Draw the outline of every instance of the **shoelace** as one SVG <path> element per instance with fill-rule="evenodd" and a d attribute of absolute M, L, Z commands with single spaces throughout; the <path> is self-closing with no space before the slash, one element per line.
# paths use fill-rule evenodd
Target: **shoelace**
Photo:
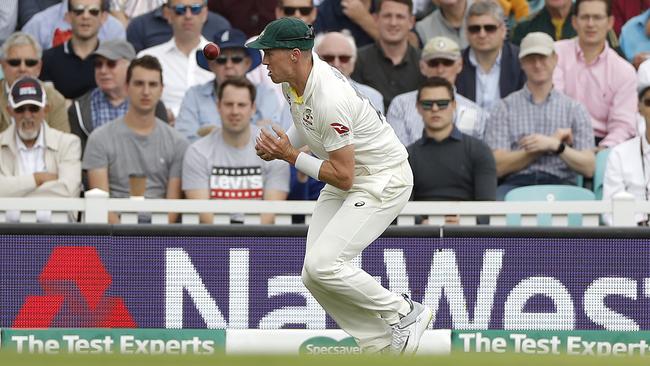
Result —
<path fill-rule="evenodd" d="M 401 354 L 405 347 L 408 339 L 410 335 L 410 330 L 406 329 L 401 329 L 396 325 L 392 327 L 392 334 L 391 349 L 396 353 Z"/>

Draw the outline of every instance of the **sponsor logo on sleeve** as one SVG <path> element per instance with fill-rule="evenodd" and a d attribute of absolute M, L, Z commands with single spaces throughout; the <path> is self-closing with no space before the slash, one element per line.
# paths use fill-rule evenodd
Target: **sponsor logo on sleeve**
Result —
<path fill-rule="evenodd" d="M 339 135 L 340 136 L 345 136 L 349 134 L 349 128 L 346 126 L 340 123 L 331 123 L 330 125 Z"/>

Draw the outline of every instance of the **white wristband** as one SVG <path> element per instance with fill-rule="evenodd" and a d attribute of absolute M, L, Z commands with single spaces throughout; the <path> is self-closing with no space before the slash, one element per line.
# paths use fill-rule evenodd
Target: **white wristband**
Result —
<path fill-rule="evenodd" d="M 319 180 L 319 172 L 324 160 L 321 160 L 303 152 L 300 152 L 297 158 L 295 163 L 295 167 L 302 172 L 315 179 Z"/>

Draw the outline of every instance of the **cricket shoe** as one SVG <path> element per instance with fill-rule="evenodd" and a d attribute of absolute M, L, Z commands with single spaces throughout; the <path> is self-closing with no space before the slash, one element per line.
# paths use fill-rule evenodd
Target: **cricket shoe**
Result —
<path fill-rule="evenodd" d="M 422 336 L 432 318 L 432 311 L 428 308 L 417 302 L 412 301 L 407 295 L 403 295 L 405 300 L 410 304 L 411 311 L 401 318 L 399 323 L 392 325 L 392 332 L 391 353 L 395 355 L 414 355 L 418 348 Z"/>

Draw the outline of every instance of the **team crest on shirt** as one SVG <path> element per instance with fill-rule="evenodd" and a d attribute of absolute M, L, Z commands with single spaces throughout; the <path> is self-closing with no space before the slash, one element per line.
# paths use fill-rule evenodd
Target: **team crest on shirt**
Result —
<path fill-rule="evenodd" d="M 330 125 L 339 135 L 340 136 L 347 136 L 349 133 L 349 128 L 346 126 L 340 123 L 331 123 Z"/>
<path fill-rule="evenodd" d="M 303 125 L 306 129 L 313 130 L 313 121 L 314 117 L 313 116 L 312 109 L 310 108 L 306 108 L 304 112 L 303 111 L 302 122 Z"/>

